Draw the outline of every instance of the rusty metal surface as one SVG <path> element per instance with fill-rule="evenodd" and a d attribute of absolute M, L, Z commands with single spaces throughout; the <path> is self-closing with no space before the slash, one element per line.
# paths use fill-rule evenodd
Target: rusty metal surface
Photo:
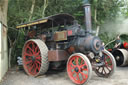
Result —
<path fill-rule="evenodd" d="M 59 32 L 55 32 L 54 37 L 54 41 L 58 41 L 67 40 L 67 31 L 61 31 Z"/>
<path fill-rule="evenodd" d="M 99 53 L 101 45 L 101 42 L 99 38 L 91 35 L 89 35 L 83 38 L 80 38 L 76 41 L 74 42 L 77 42 L 77 46 L 75 46 L 77 50 L 80 50 L 82 52 L 90 51 L 95 53 Z"/>
<path fill-rule="evenodd" d="M 45 34 L 41 34 L 41 35 L 36 36 L 43 41 L 45 42 L 46 40 L 46 35 Z"/>
<path fill-rule="evenodd" d="M 37 31 L 33 30 L 29 32 L 28 33 L 29 38 L 33 38 L 36 34 L 36 32 Z"/>
<path fill-rule="evenodd" d="M 48 61 L 58 61 L 67 60 L 69 56 L 69 54 L 64 50 L 49 50 L 48 53 Z"/>
<path fill-rule="evenodd" d="M 75 47 L 71 46 L 70 46 L 67 51 L 69 51 L 67 52 L 71 54 L 75 51 Z"/>

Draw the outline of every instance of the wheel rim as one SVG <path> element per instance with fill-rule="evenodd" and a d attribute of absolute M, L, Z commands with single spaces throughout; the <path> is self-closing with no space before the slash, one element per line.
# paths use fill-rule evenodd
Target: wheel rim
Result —
<path fill-rule="evenodd" d="M 87 64 L 81 56 L 72 56 L 69 60 L 68 62 L 67 69 L 68 74 L 70 78 L 74 83 L 78 84 L 82 84 L 87 81 L 88 77 L 88 65 Z"/>
<path fill-rule="evenodd" d="M 108 77 L 113 70 L 113 67 L 112 58 L 105 53 L 103 53 L 104 57 L 104 63 L 106 63 L 102 66 L 98 67 L 96 67 L 96 72 L 98 72 L 99 76 L 101 76 Z"/>
<path fill-rule="evenodd" d="M 28 74 L 33 76 L 38 75 L 39 71 L 40 71 L 41 63 L 41 55 L 40 50 L 38 46 L 35 42 L 31 41 L 28 41 L 25 45 L 23 51 L 23 65 L 25 69 L 25 70 Z"/>

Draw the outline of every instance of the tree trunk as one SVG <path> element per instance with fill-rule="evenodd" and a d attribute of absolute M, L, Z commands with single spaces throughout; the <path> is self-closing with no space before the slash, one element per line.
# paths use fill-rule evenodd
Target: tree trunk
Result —
<path fill-rule="evenodd" d="M 0 65 L 1 69 L 0 67 L 1 71 L 0 72 L 2 72 L 2 74 L 5 74 L 8 69 L 8 55 L 7 51 L 8 53 L 7 44 L 7 16 L 8 4 L 8 0 L 0 0 L 0 22 L 2 23 L 2 27 L 0 28 L 1 30 L 0 34 L 1 36 L 0 43 L 1 41 L 0 45 L 1 43 L 1 49 L 0 47 L 1 51 L 1 57 L 2 55 L 1 60 L 1 64 L 0 62 L 1 67 Z"/>
<path fill-rule="evenodd" d="M 95 6 L 94 14 L 95 12 L 94 20 L 97 25 L 97 10 Z"/>
<path fill-rule="evenodd" d="M 8 0 L 0 0 L 0 21 L 2 21 L 2 22 L 6 27 L 7 25 L 7 16 L 8 4 Z"/>
<path fill-rule="evenodd" d="M 0 0 L 0 23 L 1 21 L 3 25 L 2 26 L 2 32 L 1 30 L 2 34 L 1 32 L 2 38 L 0 39 L 1 43 L 0 42 L 2 50 L 0 51 L 2 51 L 1 54 L 3 57 L 3 61 L 5 58 L 6 60 L 8 56 L 7 53 L 7 16 L 8 4 L 8 0 Z M 6 63 L 7 61 L 3 63 L 1 64 L 6 64 L 7 65 L 7 63 Z M 5 66 L 5 68 L 6 68 L 6 67 Z M 1 69 L 1 68 L 0 67 L 0 69 Z"/>
<path fill-rule="evenodd" d="M 48 5 L 48 0 L 44 0 L 44 2 L 42 14 L 42 18 L 45 17 L 45 11 Z"/>
<path fill-rule="evenodd" d="M 35 0 L 32 0 L 32 4 L 30 12 L 30 15 L 28 21 L 31 21 L 34 9 L 35 5 Z"/>

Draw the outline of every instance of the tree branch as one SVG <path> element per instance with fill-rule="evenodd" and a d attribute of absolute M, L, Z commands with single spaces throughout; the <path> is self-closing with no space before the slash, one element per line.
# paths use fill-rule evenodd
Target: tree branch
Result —
<path fill-rule="evenodd" d="M 42 18 L 45 17 L 45 11 L 48 5 L 48 0 L 44 0 L 44 2 L 42 14 Z"/>
<path fill-rule="evenodd" d="M 30 12 L 30 15 L 28 21 L 31 21 L 34 9 L 35 5 L 35 0 L 32 0 L 32 4 Z"/>

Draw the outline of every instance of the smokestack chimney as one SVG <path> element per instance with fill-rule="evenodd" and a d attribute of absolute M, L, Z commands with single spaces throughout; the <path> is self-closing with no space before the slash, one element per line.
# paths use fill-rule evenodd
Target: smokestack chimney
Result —
<path fill-rule="evenodd" d="M 85 16 L 85 23 L 87 32 L 91 32 L 92 30 L 91 15 L 91 8 L 89 3 L 88 0 L 84 0 L 84 4 Z"/>

